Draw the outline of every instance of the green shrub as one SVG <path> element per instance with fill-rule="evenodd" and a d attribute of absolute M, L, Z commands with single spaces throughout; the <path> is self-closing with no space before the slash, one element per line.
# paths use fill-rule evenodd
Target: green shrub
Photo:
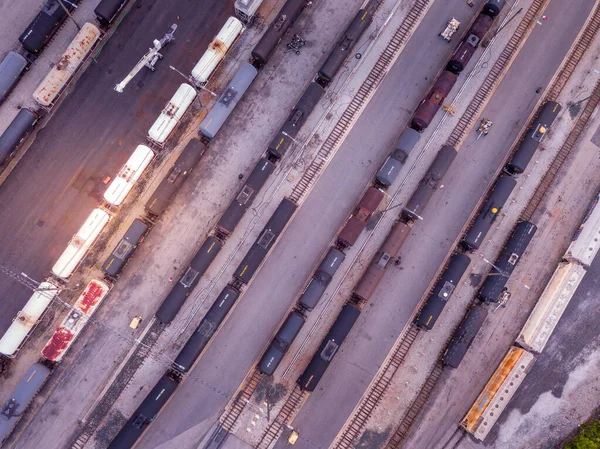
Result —
<path fill-rule="evenodd" d="M 569 442 L 564 445 L 562 449 L 600 449 L 600 420 L 591 420 L 580 427 L 578 435 Z"/>

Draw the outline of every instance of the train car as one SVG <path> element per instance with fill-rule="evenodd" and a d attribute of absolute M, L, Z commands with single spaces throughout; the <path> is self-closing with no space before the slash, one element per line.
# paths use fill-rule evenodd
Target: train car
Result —
<path fill-rule="evenodd" d="M 475 20 L 464 38 L 455 50 L 446 66 L 446 70 L 455 74 L 458 75 L 462 72 L 467 65 L 474 54 L 484 36 L 490 30 L 495 18 L 485 14 L 480 14 Z"/>
<path fill-rule="evenodd" d="M 474 250 L 479 248 L 504 205 L 508 199 L 517 182 L 515 179 L 509 176 L 503 176 L 497 181 L 472 226 L 465 236 L 462 243 L 466 250 Z"/>
<path fill-rule="evenodd" d="M 29 405 L 39 390 L 45 383 L 52 371 L 47 367 L 39 363 L 35 363 L 29 369 L 11 394 L 10 399 L 4 404 L 0 413 L 0 445 L 9 436 L 16 424 L 26 411 Z"/>
<path fill-rule="evenodd" d="M 235 11 L 237 16 L 245 23 L 250 23 L 261 4 L 262 4 L 263 0 L 235 0 Z"/>
<path fill-rule="evenodd" d="M 251 60 L 254 66 L 259 69 L 266 64 L 274 50 L 281 40 L 288 29 L 296 20 L 307 4 L 307 0 L 287 0 L 277 16 L 251 52 Z"/>
<path fill-rule="evenodd" d="M 392 185 L 399 173 L 401 168 L 405 163 L 408 157 L 420 139 L 420 133 L 411 128 L 405 128 L 401 134 L 392 152 L 376 175 L 376 182 L 386 188 Z"/>
<path fill-rule="evenodd" d="M 39 284 L 36 290 L 24 307 L 17 315 L 8 329 L 0 340 L 0 353 L 10 358 L 14 357 L 28 336 L 39 322 L 42 316 L 54 298 L 60 291 L 59 287 L 49 280 Z"/>
<path fill-rule="evenodd" d="M 463 429 L 479 440 L 483 441 L 527 375 L 534 361 L 534 356 L 523 349 L 512 346 L 504 358 L 460 424 Z"/>
<path fill-rule="evenodd" d="M 192 139 L 183 150 L 166 176 L 152 194 L 150 198 L 145 205 L 146 212 L 154 216 L 160 216 L 164 211 L 174 196 L 181 187 L 189 175 L 199 162 L 207 147 L 200 139 Z"/>
<path fill-rule="evenodd" d="M 199 131 L 204 137 L 210 141 L 214 138 L 250 85 L 259 72 L 250 63 L 244 63 L 240 68 L 234 77 L 200 125 Z"/>
<path fill-rule="evenodd" d="M 410 220 L 414 220 L 423 219 L 422 214 L 434 193 L 440 186 L 442 180 L 456 156 L 457 152 L 455 148 L 444 144 L 419 184 L 416 190 L 407 203 L 402 214 Z"/>
<path fill-rule="evenodd" d="M 540 109 L 538 113 L 520 141 L 510 161 L 506 166 L 505 170 L 512 175 L 523 173 L 527 167 L 539 145 L 547 134 L 553 123 L 561 110 L 561 106 L 557 103 L 552 101 L 547 101 Z"/>
<path fill-rule="evenodd" d="M 265 158 L 261 158 L 258 162 L 245 183 L 218 222 L 215 228 L 220 232 L 226 236 L 231 235 L 247 210 L 252 204 L 257 195 L 260 191 L 275 168 L 274 164 Z"/>
<path fill-rule="evenodd" d="M 245 284 L 248 284 L 291 219 L 297 208 L 296 204 L 285 197 L 279 205 L 242 261 L 235 271 L 234 278 Z"/>
<path fill-rule="evenodd" d="M 267 151 L 268 155 L 277 160 L 282 158 L 292 144 L 299 131 L 324 94 L 324 89 L 318 84 L 312 82 L 292 110 L 286 121 L 282 126 L 276 135 L 270 143 Z"/>
<path fill-rule="evenodd" d="M 69 242 L 67 247 L 52 268 L 52 273 L 56 276 L 62 279 L 68 279 L 83 259 L 96 239 L 110 219 L 109 214 L 101 209 L 98 208 L 93 210 L 91 214 L 78 231 Z"/>
<path fill-rule="evenodd" d="M 110 290 L 110 285 L 98 280 L 91 280 L 64 319 L 61 324 L 42 350 L 41 353 L 44 358 L 50 362 L 59 363 L 62 359 L 77 337 L 79 335 Z"/>
<path fill-rule="evenodd" d="M 59 97 L 69 82 L 80 67 L 84 60 L 101 36 L 101 32 L 97 27 L 90 23 L 85 23 L 65 51 L 56 65 L 50 71 L 41 83 L 33 93 L 33 98 L 36 103 L 44 107 L 51 107 Z"/>
<path fill-rule="evenodd" d="M 224 58 L 226 54 L 236 40 L 244 30 L 244 26 L 239 20 L 234 17 L 230 17 L 222 28 L 212 41 L 204 54 L 192 70 L 191 75 L 192 79 L 196 85 L 201 86 L 205 85 L 211 76 Z"/>
<path fill-rule="evenodd" d="M 429 125 L 435 116 L 458 79 L 457 75 L 451 72 L 443 71 L 417 108 L 412 118 L 410 127 L 422 133 Z"/>
<path fill-rule="evenodd" d="M 583 278 L 586 273 L 585 267 L 573 262 L 559 264 L 524 326 L 519 333 L 516 343 L 530 352 L 541 353 Z"/>
<path fill-rule="evenodd" d="M 35 112 L 26 108 L 22 108 L 7 128 L 0 137 L 0 167 L 6 164 L 10 158 L 21 146 L 33 130 L 35 125 L 39 119 L 39 115 Z"/>
<path fill-rule="evenodd" d="M 346 29 L 343 36 L 333 49 L 324 63 L 319 70 L 316 81 L 325 87 L 331 82 L 360 38 L 371 24 L 373 16 L 372 8 L 364 8 L 359 10 L 350 24 Z"/>
<path fill-rule="evenodd" d="M 118 278 L 125 266 L 133 255 L 137 248 L 149 231 L 149 226 L 142 221 L 136 218 L 130 226 L 121 240 L 104 263 L 102 266 L 102 270 L 109 276 L 113 278 Z"/>
<path fill-rule="evenodd" d="M 183 305 L 185 301 L 222 248 L 222 242 L 214 236 L 209 236 L 205 241 L 191 261 L 190 265 L 180 278 L 162 303 L 156 314 L 156 318 L 161 322 L 165 324 L 170 324 L 177 314 Z"/>
<path fill-rule="evenodd" d="M 260 372 L 267 375 L 272 375 L 281 362 L 284 356 L 302 328 L 306 320 L 298 311 L 292 311 L 287 318 L 271 342 L 268 348 L 263 355 L 257 366 Z"/>
<path fill-rule="evenodd" d="M 4 102 L 23 74 L 30 64 L 24 57 L 14 51 L 10 51 L 5 57 L 0 64 L 0 105 Z"/>
<path fill-rule="evenodd" d="M 600 207 L 597 205 L 600 204 L 600 195 L 592 203 L 581 225 L 577 231 L 566 253 L 567 259 L 575 260 L 581 263 L 585 266 L 590 266 L 597 254 L 600 248 Z"/>
<path fill-rule="evenodd" d="M 103 195 L 104 200 L 108 203 L 114 206 L 120 206 L 144 172 L 154 157 L 154 152 L 148 147 L 144 145 L 138 145 L 138 146 L 128 160 L 119 171 Z"/>
<path fill-rule="evenodd" d="M 326 255 L 323 259 L 300 297 L 298 302 L 300 306 L 309 311 L 313 310 L 317 305 L 330 282 L 332 278 L 339 268 L 345 259 L 345 254 L 335 247 L 331 247 Z"/>
<path fill-rule="evenodd" d="M 164 147 L 166 141 L 173 133 L 187 111 L 193 102 L 197 95 L 196 89 L 188 84 L 182 83 L 149 130 L 147 138 L 149 142 L 155 144 L 160 147 Z"/>
<path fill-rule="evenodd" d="M 167 371 L 159 380 L 143 401 L 109 445 L 107 449 L 129 449 L 133 447 L 137 441 L 143 434 L 174 393 L 178 386 L 180 381 L 178 377 L 174 376 Z"/>
<path fill-rule="evenodd" d="M 390 264 L 397 256 L 403 244 L 410 232 L 411 228 L 408 224 L 401 222 L 396 222 L 393 226 L 380 248 L 373 258 L 365 273 L 360 280 L 354 292 L 355 296 L 363 301 L 367 301 L 370 299 Z"/>
<path fill-rule="evenodd" d="M 374 187 L 369 187 L 361 199 L 342 230 L 338 236 L 338 241 L 342 246 L 347 247 L 353 246 L 364 229 L 368 221 L 383 199 L 384 193 L 380 190 Z"/>
<path fill-rule="evenodd" d="M 458 368 L 461 362 L 484 322 L 488 313 L 487 309 L 482 304 L 475 304 L 470 307 L 461 323 L 454 333 L 448 345 L 446 350 L 441 359 L 444 365 L 453 368 Z"/>
<path fill-rule="evenodd" d="M 336 354 L 353 327 L 361 312 L 356 305 L 348 303 L 342 309 L 316 353 L 311 360 L 307 367 L 297 381 L 298 384 L 304 391 L 313 392 Z"/>
<path fill-rule="evenodd" d="M 433 290 L 429 296 L 414 322 L 416 326 L 426 330 L 431 330 L 434 326 L 462 277 L 466 271 L 471 261 L 469 257 L 463 254 L 458 253 L 453 255 L 447 267 L 434 285 Z"/>
<path fill-rule="evenodd" d="M 526 249 L 533 238 L 537 229 L 535 225 L 527 221 L 523 221 L 518 224 L 498 258 L 495 262 L 490 273 L 484 282 L 478 294 L 479 299 L 484 302 L 498 302 L 501 294 L 509 278 Z"/>
<path fill-rule="evenodd" d="M 71 13 L 82 0 L 71 0 L 68 2 L 56 0 L 49 0 L 44 5 L 42 9 L 21 35 L 18 40 L 24 48 L 29 52 L 33 54 L 39 54 L 68 17 L 65 8 Z"/>
<path fill-rule="evenodd" d="M 129 0 L 101 0 L 97 7 L 94 9 L 94 13 L 97 19 L 101 26 L 106 27 L 110 25 L 120 12 L 124 8 L 128 1 Z"/>
<path fill-rule="evenodd" d="M 228 314 L 239 297 L 240 292 L 228 284 L 219 295 L 202 320 L 196 329 L 177 356 L 172 366 L 172 368 L 183 373 L 189 372 L 194 364 L 208 344 L 213 336 Z"/>
<path fill-rule="evenodd" d="M 481 12 L 481 14 L 490 15 L 488 16 L 494 17 L 498 16 L 502 9 L 506 5 L 506 0 L 488 0 Z"/>

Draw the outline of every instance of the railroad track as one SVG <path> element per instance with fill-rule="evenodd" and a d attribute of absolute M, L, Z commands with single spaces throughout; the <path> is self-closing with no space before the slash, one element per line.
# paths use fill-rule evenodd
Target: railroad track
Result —
<path fill-rule="evenodd" d="M 222 428 L 228 432 L 232 432 L 236 423 L 250 398 L 260 383 L 264 376 L 258 369 L 255 369 L 250 379 L 246 382 L 227 412 L 222 415 L 220 421 Z"/>
<path fill-rule="evenodd" d="M 405 19 L 395 32 L 392 38 L 378 59 L 373 68 L 330 133 L 313 160 L 293 189 L 289 198 L 297 204 L 309 190 L 327 163 L 330 156 L 334 153 L 359 117 L 381 82 L 397 58 L 422 17 L 428 9 L 433 0 L 416 0 Z"/>
<path fill-rule="evenodd" d="M 256 449 L 268 449 L 274 441 L 276 441 L 283 429 L 283 428 L 295 414 L 298 409 L 305 398 L 308 397 L 308 393 L 303 391 L 298 385 L 295 385 L 293 390 L 274 420 L 269 426 L 263 435 Z"/>

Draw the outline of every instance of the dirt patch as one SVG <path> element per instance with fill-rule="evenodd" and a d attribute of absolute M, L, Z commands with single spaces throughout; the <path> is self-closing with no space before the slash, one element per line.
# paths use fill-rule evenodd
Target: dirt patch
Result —
<path fill-rule="evenodd" d="M 357 449 L 375 449 L 382 448 L 387 440 L 392 429 L 388 427 L 387 429 L 378 432 L 371 430 L 366 430 L 361 436 L 361 437 L 354 447 Z"/>

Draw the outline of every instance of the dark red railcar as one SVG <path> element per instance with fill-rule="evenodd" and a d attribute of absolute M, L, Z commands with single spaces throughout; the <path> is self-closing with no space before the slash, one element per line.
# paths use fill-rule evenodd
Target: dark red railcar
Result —
<path fill-rule="evenodd" d="M 456 49 L 446 67 L 447 70 L 457 75 L 461 73 L 464 69 L 480 44 L 481 41 L 492 25 L 494 18 L 484 14 L 480 14 L 476 19 L 468 32 L 466 36 Z"/>
<path fill-rule="evenodd" d="M 411 121 L 411 128 L 421 132 L 427 128 L 442 105 L 444 101 L 456 82 L 458 77 L 456 74 L 447 71 L 443 71 L 433 86 L 422 101 L 415 112 Z"/>
<path fill-rule="evenodd" d="M 370 187 L 362 197 L 346 224 L 338 236 L 338 242 L 345 247 L 350 247 L 355 244 L 356 241 L 363 230 L 372 214 L 377 208 L 381 202 L 385 194 L 380 190 L 374 187 Z"/>

